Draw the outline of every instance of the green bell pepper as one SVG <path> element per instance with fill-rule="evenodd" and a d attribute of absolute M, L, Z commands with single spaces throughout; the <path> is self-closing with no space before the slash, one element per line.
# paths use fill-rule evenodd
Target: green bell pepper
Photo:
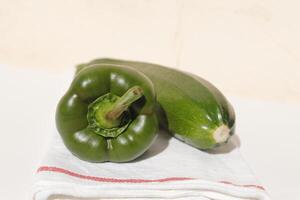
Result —
<path fill-rule="evenodd" d="M 156 138 L 158 126 L 158 122 L 155 113 L 156 98 L 152 82 L 146 76 L 134 69 L 130 68 L 107 64 L 95 64 L 77 73 L 70 87 L 66 93 L 61 99 L 57 107 L 56 116 L 56 125 L 65 145 L 74 155 L 83 160 L 91 162 L 102 162 L 106 161 L 119 162 L 125 162 L 133 160 L 145 152 L 150 146 Z"/>

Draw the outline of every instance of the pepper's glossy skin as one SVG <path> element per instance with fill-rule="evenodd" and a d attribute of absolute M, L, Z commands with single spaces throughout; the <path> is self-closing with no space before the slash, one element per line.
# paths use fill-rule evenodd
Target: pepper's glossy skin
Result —
<path fill-rule="evenodd" d="M 156 137 L 158 124 L 154 110 L 156 101 L 152 82 L 144 75 L 136 70 L 130 68 L 114 66 L 109 65 L 94 65 L 77 73 L 70 87 L 57 106 L 56 117 L 56 122 L 57 128 L 67 148 L 76 156 L 83 160 L 91 162 L 102 162 L 106 161 L 119 162 L 126 162 L 135 159 L 146 151 L 152 143 Z M 143 97 L 130 106 L 130 111 L 133 113 L 131 122 L 124 132 L 116 137 L 105 137 L 95 133 L 94 131 L 88 128 L 88 122 L 87 117 L 88 107 L 95 99 L 108 93 L 114 94 L 121 97 L 129 88 L 136 85 L 140 86 L 143 90 Z"/>
<path fill-rule="evenodd" d="M 96 63 L 101 64 L 107 63 L 120 66 L 128 66 L 138 70 L 150 78 L 154 85 L 157 96 L 157 100 L 161 108 L 161 112 L 157 114 L 160 116 L 165 116 L 164 124 L 175 137 L 199 149 L 210 149 L 220 145 L 221 143 L 216 142 L 213 134 L 218 127 L 225 126 L 229 128 L 229 133 L 231 136 L 234 132 L 235 120 L 235 114 L 233 108 L 220 91 L 207 81 L 199 77 L 173 69 L 154 64 L 139 62 L 104 58 L 102 59 L 98 59 L 86 64 L 78 65 L 78 71 L 91 65 Z"/>

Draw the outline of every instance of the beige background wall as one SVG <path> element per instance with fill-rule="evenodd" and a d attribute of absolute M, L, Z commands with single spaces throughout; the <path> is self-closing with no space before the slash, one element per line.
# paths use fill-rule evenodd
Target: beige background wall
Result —
<path fill-rule="evenodd" d="M 285 102 L 300 102 L 300 22 L 299 1 L 269 0 L 230 0 L 224 1 L 170 0 L 162 1 L 130 0 L 126 1 L 72 0 L 60 0 L 46 1 L 32 0 L 24 1 L 0 0 L 0 64 L 16 67 L 28 67 L 37 68 L 59 72 L 78 63 L 87 61 L 97 57 L 115 57 L 153 62 L 171 66 L 196 73 L 212 82 L 226 94 Z"/>

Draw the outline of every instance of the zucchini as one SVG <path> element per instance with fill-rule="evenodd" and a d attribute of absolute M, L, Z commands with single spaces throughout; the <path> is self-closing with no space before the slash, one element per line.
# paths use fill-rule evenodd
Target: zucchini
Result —
<path fill-rule="evenodd" d="M 86 64 L 77 65 L 77 72 L 84 68 L 93 65 L 98 65 L 105 64 L 131 67 L 143 73 L 150 78 L 154 85 L 156 91 L 158 104 L 157 113 L 161 124 L 169 130 L 175 137 L 196 148 L 204 150 L 211 149 L 227 142 L 230 136 L 234 134 L 235 120 L 235 115 L 233 107 L 219 90 L 210 83 L 202 78 L 195 75 L 159 65 L 141 62 L 114 59 L 105 58 L 94 60 Z"/>

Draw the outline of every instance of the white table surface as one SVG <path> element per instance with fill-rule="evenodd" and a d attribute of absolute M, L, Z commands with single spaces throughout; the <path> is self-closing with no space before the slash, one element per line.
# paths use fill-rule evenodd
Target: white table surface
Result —
<path fill-rule="evenodd" d="M 49 136 L 54 127 L 54 115 L 56 104 L 71 80 L 71 70 L 58 74 L 58 73 L 34 70 L 27 70 L 19 68 L 10 68 L 0 65 L 0 119 L 1 129 L 0 152 L 1 159 L 0 182 L 0 199 L 30 199 L 30 190 L 34 174 L 47 147 Z M 299 156 L 300 132 L 298 127 L 300 123 L 300 105 L 284 104 L 280 103 L 246 99 L 235 97 L 228 97 L 234 106 L 237 114 L 237 129 L 236 133 L 239 137 L 241 142 L 241 149 L 245 158 L 252 168 L 273 199 L 294 200 L 298 193 L 299 187 L 298 179 L 300 178 L 300 160 Z"/>

